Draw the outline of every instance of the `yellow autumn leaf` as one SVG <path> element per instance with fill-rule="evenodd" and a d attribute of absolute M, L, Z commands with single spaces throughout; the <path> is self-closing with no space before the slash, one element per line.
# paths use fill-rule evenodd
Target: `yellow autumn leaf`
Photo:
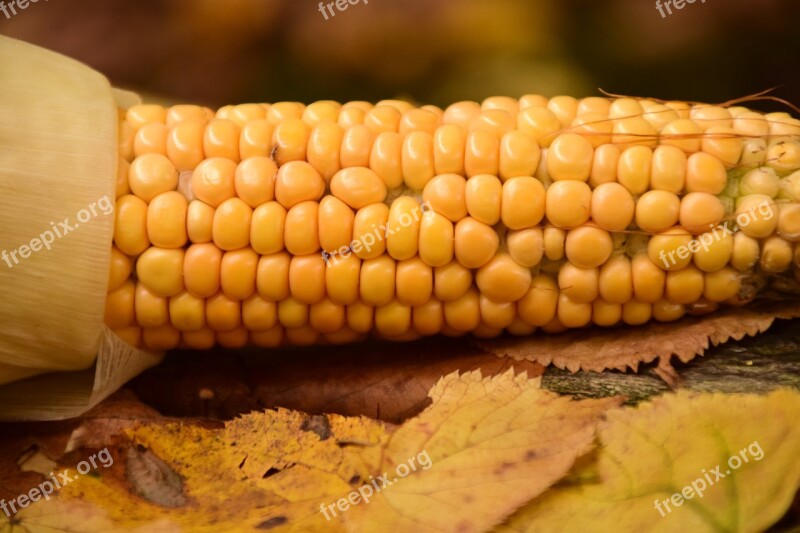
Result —
<path fill-rule="evenodd" d="M 63 505 L 80 504 L 83 513 L 95 506 L 97 528 L 83 527 L 78 531 L 129 531 L 152 526 L 164 531 L 428 531 L 484 531 L 508 518 L 517 508 L 546 490 L 570 470 L 577 458 L 593 449 L 597 424 L 608 409 L 618 406 L 617 399 L 574 401 L 539 388 L 539 381 L 510 371 L 486 380 L 477 372 L 444 376 L 430 392 L 432 405 L 398 428 L 365 418 L 349 418 L 336 415 L 312 416 L 286 410 L 253 413 L 227 423 L 224 428 L 203 428 L 196 423 L 146 423 L 128 432 L 129 441 L 116 448 L 117 470 L 98 471 L 64 487 L 58 495 L 59 506 L 47 508 L 48 502 L 38 502 L 15 517 L 32 528 L 47 513 L 46 527 L 69 526 L 71 518 Z"/>
<path fill-rule="evenodd" d="M 800 392 L 779 389 L 767 396 L 681 393 L 662 397 L 637 407 L 612 411 L 600 426 L 599 436 L 600 444 L 594 462 L 584 464 L 561 483 L 519 511 L 495 532 L 606 531 L 745 531 L 763 531 L 780 519 L 789 506 L 800 484 L 800 427 L 795 423 L 800 417 Z"/>

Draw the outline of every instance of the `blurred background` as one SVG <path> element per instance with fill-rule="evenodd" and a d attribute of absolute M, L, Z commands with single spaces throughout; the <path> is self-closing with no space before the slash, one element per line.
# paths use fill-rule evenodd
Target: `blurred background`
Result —
<path fill-rule="evenodd" d="M 361 0 L 326 20 L 313 0 L 40 0 L 9 18 L 0 13 L 0 33 L 50 48 L 78 59 L 105 73 L 115 84 L 175 101 L 215 105 L 251 102 L 377 99 L 401 97 L 442 106 L 461 99 L 479 100 L 490 95 L 554 94 L 593 95 L 601 88 L 609 93 L 700 101 L 722 102 L 780 85 L 774 94 L 800 105 L 800 3 L 796 0 L 698 0 L 662 17 L 653 0 L 367 0 Z M 753 106 L 771 111 L 781 106 L 767 103 Z"/>

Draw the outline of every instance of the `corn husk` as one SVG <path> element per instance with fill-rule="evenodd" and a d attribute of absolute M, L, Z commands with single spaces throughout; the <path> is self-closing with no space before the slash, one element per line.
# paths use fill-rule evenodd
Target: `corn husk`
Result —
<path fill-rule="evenodd" d="M 159 355 L 132 349 L 104 326 L 103 319 L 114 219 L 114 213 L 100 207 L 114 204 L 117 155 L 117 107 L 134 101 L 131 93 L 114 91 L 105 77 L 84 65 L 64 56 L 0 35 L 0 81 L 3 96 L 0 100 L 0 251 L 9 255 L 0 256 L 0 419 L 57 419 L 81 414 L 139 372 L 161 360 Z M 45 232 L 64 232 L 63 221 L 75 228 L 24 259 L 19 246 L 32 244 L 32 239 L 46 239 Z M 79 212 L 95 204 L 94 212 L 85 223 L 77 221 Z"/>

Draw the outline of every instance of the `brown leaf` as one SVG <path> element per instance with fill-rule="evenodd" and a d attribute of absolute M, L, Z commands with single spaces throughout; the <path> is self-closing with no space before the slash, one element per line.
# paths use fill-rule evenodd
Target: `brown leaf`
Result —
<path fill-rule="evenodd" d="M 533 362 L 499 358 L 478 349 L 466 338 L 437 337 L 410 343 L 369 342 L 347 346 L 321 346 L 299 349 L 257 350 L 212 350 L 208 352 L 178 352 L 167 357 L 161 366 L 152 369 L 127 385 L 145 402 L 169 416 L 197 416 L 226 419 L 256 409 L 284 407 L 311 414 L 336 413 L 348 416 L 366 416 L 396 424 L 422 411 L 430 402 L 427 393 L 440 377 L 456 371 L 480 370 L 483 376 L 491 377 L 512 369 L 534 378 L 543 374 L 543 367 Z"/>
<path fill-rule="evenodd" d="M 643 326 L 608 329 L 591 328 L 559 335 L 536 335 L 524 338 L 506 337 L 498 339 L 475 341 L 478 346 L 495 355 L 536 362 L 542 365 L 551 365 L 574 372 L 581 370 L 600 372 L 610 369 L 625 371 L 629 369 L 636 371 L 640 363 L 648 363 L 660 358 L 658 374 L 669 383 L 676 378 L 669 365 L 670 358 L 675 354 L 681 362 L 687 362 L 700 355 L 711 345 L 717 345 L 731 339 L 739 340 L 747 335 L 755 335 L 768 329 L 776 318 L 791 318 L 800 316 L 800 303 L 779 302 L 759 304 L 741 308 L 730 308 L 702 317 L 691 316 L 672 323 L 651 323 Z"/>

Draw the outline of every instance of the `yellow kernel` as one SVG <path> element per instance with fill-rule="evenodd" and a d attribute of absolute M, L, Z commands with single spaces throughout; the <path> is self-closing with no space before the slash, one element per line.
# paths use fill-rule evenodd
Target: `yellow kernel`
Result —
<path fill-rule="evenodd" d="M 650 175 L 653 156 L 653 152 L 649 147 L 638 145 L 632 146 L 622 151 L 618 162 L 617 173 L 618 182 L 635 195 L 641 194 L 648 190 L 650 182 Z"/>
<path fill-rule="evenodd" d="M 303 121 L 311 127 L 315 127 L 322 123 L 336 123 L 342 106 L 338 102 L 330 100 L 320 100 L 306 106 L 301 117 Z"/>
<path fill-rule="evenodd" d="M 361 299 L 365 304 L 372 306 L 377 306 L 386 305 L 394 299 L 395 295 L 396 269 L 396 261 L 387 255 L 382 255 L 372 259 L 364 260 L 361 265 L 360 278 L 360 287 L 359 287 Z"/>
<path fill-rule="evenodd" d="M 586 138 L 574 133 L 566 133 L 556 137 L 552 142 L 547 153 L 546 162 L 549 175 L 555 180 L 569 180 L 588 181 L 593 161 L 593 146 Z"/>
<path fill-rule="evenodd" d="M 483 223 L 489 225 L 494 225 L 500 220 L 501 210 L 501 201 L 503 193 L 503 185 L 499 179 L 495 176 L 485 174 L 481 174 L 472 177 L 467 180 L 465 187 L 465 200 L 467 210 L 470 216 Z"/>
<path fill-rule="evenodd" d="M 287 251 L 293 255 L 303 255 L 312 254 L 320 250 L 319 231 L 319 207 L 317 202 L 311 201 L 306 201 L 295 205 L 287 212 L 284 224 L 284 245 Z"/>
<path fill-rule="evenodd" d="M 207 158 L 220 157 L 229 159 L 234 162 L 238 162 L 240 157 L 239 146 L 240 129 L 234 121 L 216 118 L 210 121 L 205 128 L 203 142 L 203 150 Z"/>
<path fill-rule="evenodd" d="M 668 145 L 660 145 L 654 151 L 651 165 L 650 186 L 653 189 L 663 190 L 677 194 L 683 191 L 686 180 L 687 157 L 681 148 Z"/>
<path fill-rule="evenodd" d="M 396 156 L 396 163 L 399 169 L 400 155 L 403 137 L 393 132 L 384 132 L 376 137 L 374 132 L 362 124 L 358 124 L 348 128 L 344 131 L 341 143 L 339 158 L 341 167 L 345 168 L 353 166 L 369 166 L 382 175 L 378 169 L 381 162 L 386 163 L 388 159 L 392 159 L 389 155 Z M 396 153 L 392 150 L 386 148 L 396 148 Z M 398 183 L 403 183 L 401 175 Z M 371 161 L 371 157 L 375 157 L 375 162 Z M 387 144 L 387 139 L 393 141 Z"/>
<path fill-rule="evenodd" d="M 725 167 L 719 159 L 712 155 L 702 152 L 698 152 L 689 156 L 687 163 L 685 188 L 687 192 L 703 192 L 715 195 L 721 193 L 727 184 L 727 173 Z"/>
<path fill-rule="evenodd" d="M 215 209 L 199 200 L 193 200 L 188 204 L 187 215 L 187 233 L 189 241 L 196 243 L 206 243 L 212 241 L 213 221 Z"/>
<path fill-rule="evenodd" d="M 364 121 L 364 125 L 377 134 L 384 132 L 397 132 L 399 127 L 399 123 L 402 116 L 402 112 L 392 106 L 386 105 L 377 105 L 365 113 Z"/>
<path fill-rule="evenodd" d="M 541 262 L 544 252 L 544 243 L 543 232 L 541 228 L 530 228 L 516 231 L 509 231 L 506 235 L 506 245 L 508 252 L 514 260 L 514 261 L 523 266 L 532 267 L 537 265 Z M 458 252 L 458 240 L 457 242 L 457 254 Z"/>
<path fill-rule="evenodd" d="M 562 128 L 562 124 L 556 115 L 551 111 L 545 107 L 535 106 L 531 106 L 522 109 L 517 116 L 517 129 L 531 136 L 537 143 L 540 147 L 549 147 L 555 136 Z"/>
<path fill-rule="evenodd" d="M 294 119 L 300 119 L 305 108 L 304 104 L 297 102 L 278 102 L 272 104 L 267 112 L 266 119 L 271 123 L 276 125 L 287 120 Z"/>
<path fill-rule="evenodd" d="M 284 251 L 266 255 L 262 255 L 259 260 L 256 277 L 256 287 L 259 295 L 266 300 L 271 301 L 278 302 L 288 297 L 289 293 L 289 271 L 291 256 Z"/>
<path fill-rule="evenodd" d="M 176 348 L 180 342 L 181 332 L 169 324 L 155 328 L 143 328 L 142 333 L 142 342 L 148 349 L 160 351 L 169 350 Z"/>
<path fill-rule="evenodd" d="M 464 170 L 466 139 L 467 133 L 465 129 L 455 124 L 444 124 L 437 128 L 433 134 L 433 146 L 434 168 L 435 174 L 444 174 L 448 173 L 463 174 Z"/>
<path fill-rule="evenodd" d="M 658 267 L 645 253 L 639 253 L 634 256 L 631 261 L 631 278 L 633 290 L 633 294 L 636 300 L 646 303 L 654 303 L 663 298 L 666 275 L 663 269 Z"/>
<path fill-rule="evenodd" d="M 531 136 L 521 131 L 515 130 L 504 134 L 500 140 L 499 159 L 499 177 L 504 181 L 517 176 L 533 176 L 539 164 L 541 152 L 539 146 Z"/>
<path fill-rule="evenodd" d="M 324 122 L 314 127 L 310 134 L 307 149 L 307 160 L 320 174 L 327 182 L 341 169 L 340 156 L 342 142 L 344 135 L 344 131 L 339 125 L 329 122 Z"/>
<path fill-rule="evenodd" d="M 326 291 L 327 295 L 333 302 L 345 305 L 349 305 L 355 303 L 359 297 L 359 284 L 361 261 L 358 257 L 349 254 L 347 257 L 333 256 L 331 259 L 325 256 L 327 267 L 325 272 L 326 282 Z"/>
<path fill-rule="evenodd" d="M 277 124 L 274 128 L 272 142 L 273 147 L 272 152 L 273 158 L 280 168 L 290 161 L 304 161 L 306 157 L 306 153 L 308 142 L 310 135 L 310 129 L 308 125 L 300 119 L 288 119 Z"/>
<path fill-rule="evenodd" d="M 193 105 L 173 105 L 166 112 L 165 122 L 168 127 L 173 128 L 185 122 L 195 122 L 204 123 L 208 121 L 210 110 L 201 106 Z"/>
<path fill-rule="evenodd" d="M 176 295 L 184 289 L 183 276 L 184 249 L 169 249 L 154 247 L 150 247 L 141 254 L 136 263 L 136 272 L 138 280 L 153 293 L 159 296 L 168 297 Z"/>
<path fill-rule="evenodd" d="M 529 288 L 532 276 L 529 269 L 518 264 L 507 253 L 499 253 L 491 260 L 479 269 L 475 277 L 476 284 L 480 291 L 491 299 L 500 303 L 517 301 L 525 295 Z"/>
<path fill-rule="evenodd" d="M 256 291 L 256 280 L 259 255 L 250 248 L 243 248 L 227 252 L 222 256 L 220 268 L 221 291 L 229 298 L 233 300 L 243 300 L 248 298 Z"/>
<path fill-rule="evenodd" d="M 114 242 L 121 252 L 130 256 L 138 255 L 147 249 L 150 244 L 147 231 L 147 205 L 139 196 L 126 195 L 121 197 L 116 201 L 114 231 Z"/>
<path fill-rule="evenodd" d="M 660 132 L 660 141 L 661 145 L 667 145 L 676 147 L 687 153 L 698 152 L 700 149 L 703 136 L 703 130 L 693 121 L 686 118 L 680 118 L 669 123 L 662 128 Z"/>
<path fill-rule="evenodd" d="M 274 199 L 275 182 L 278 169 L 274 162 L 270 158 L 262 156 L 255 156 L 244 160 L 237 166 L 234 177 L 234 184 L 236 195 L 250 207 L 255 208 Z"/>
<path fill-rule="evenodd" d="M 617 232 L 626 229 L 633 220 L 636 205 L 630 192 L 618 183 L 613 182 L 599 184 L 592 193 L 591 200 L 591 218 L 600 227 L 605 230 Z"/>
<path fill-rule="evenodd" d="M 241 303 L 242 323 L 247 330 L 253 332 L 264 332 L 273 329 L 277 324 L 277 306 L 275 302 L 268 301 L 262 298 L 258 294 L 254 294 Z"/>
<path fill-rule="evenodd" d="M 325 296 L 326 275 L 325 277 L 326 262 L 321 255 L 315 253 L 313 254 L 293 257 L 290 264 L 289 275 L 289 286 L 292 297 L 300 302 L 310 304 L 316 303 L 322 300 Z"/>
<path fill-rule="evenodd" d="M 652 314 L 655 319 L 661 322 L 668 322 L 677 320 L 683 317 L 685 313 L 685 308 L 683 304 L 671 302 L 667 300 L 660 300 L 652 305 Z"/>
<path fill-rule="evenodd" d="M 150 153 L 135 158 L 129 168 L 128 179 L 131 192 L 146 202 L 150 202 L 158 194 L 176 189 L 178 184 L 178 173 L 171 161 L 164 154 Z"/>
<path fill-rule="evenodd" d="M 694 263 L 699 269 L 705 272 L 713 272 L 721 269 L 728 264 L 731 258 L 733 250 L 734 240 L 731 236 L 730 230 L 723 226 L 718 226 L 707 232 L 700 234 L 696 239 L 698 245 L 693 257 Z"/>
<path fill-rule="evenodd" d="M 386 226 L 386 250 L 392 258 L 400 260 L 410 258 L 417 254 L 420 230 L 420 221 L 423 213 L 419 204 L 414 198 L 407 196 L 401 196 L 393 201 L 389 210 Z"/>
<path fill-rule="evenodd" d="M 495 230 L 491 227 L 470 217 L 465 217 L 455 225 L 455 256 L 459 263 L 468 268 L 479 268 L 488 262 L 495 254 L 499 245 L 499 238 Z"/>
<path fill-rule="evenodd" d="M 134 137 L 134 155 L 137 157 L 146 154 L 157 154 L 166 155 L 166 149 L 169 130 L 164 124 L 158 123 L 148 123 L 140 128 L 136 133 Z"/>
<path fill-rule="evenodd" d="M 473 280 L 473 276 L 471 271 L 456 261 L 452 261 L 446 265 L 434 268 L 434 296 L 439 300 L 444 302 L 453 300 L 458 298 L 464 294 L 472 284 Z"/>
<path fill-rule="evenodd" d="M 105 302 L 104 323 L 111 329 L 126 328 L 134 325 L 134 319 L 135 283 L 131 280 L 127 280 L 118 288 L 108 293 Z"/>
<path fill-rule="evenodd" d="M 629 301 L 633 296 L 633 278 L 631 261 L 624 255 L 617 255 L 610 258 L 605 264 L 600 267 L 599 276 L 599 293 L 601 298 L 606 302 L 610 304 L 623 304 Z"/>
<path fill-rule="evenodd" d="M 388 189 L 400 187 L 404 184 L 403 171 L 403 155 L 404 137 L 394 132 L 385 132 L 378 135 L 374 140 L 374 145 L 370 139 L 366 153 L 366 163 L 360 164 L 361 160 L 354 157 L 349 164 L 345 164 L 344 150 L 348 135 L 357 128 L 351 128 L 345 135 L 342 147 L 342 166 L 368 166 L 381 178 Z M 363 146 L 366 139 L 356 139 L 352 142 L 359 141 Z M 366 134 L 373 135 L 370 131 L 365 129 Z"/>
<path fill-rule="evenodd" d="M 741 276 L 737 271 L 728 267 L 716 271 L 705 274 L 703 297 L 712 302 L 723 302 L 731 299 L 737 296 L 741 287 Z"/>
<path fill-rule="evenodd" d="M 592 187 L 596 187 L 604 183 L 615 182 L 617 178 L 617 167 L 619 158 L 621 151 L 616 145 L 610 144 L 604 144 L 597 147 L 594 152 L 592 167 L 590 173 L 589 183 Z"/>
<path fill-rule="evenodd" d="M 330 183 L 331 194 L 342 201 L 353 209 L 358 209 L 374 203 L 383 202 L 386 197 L 387 189 L 380 177 L 371 169 L 363 167 L 351 167 L 341 170 L 334 174 Z"/>
<path fill-rule="evenodd" d="M 109 274 L 107 287 L 107 291 L 110 292 L 120 287 L 130 276 L 132 269 L 132 263 L 129 257 L 119 250 L 116 246 L 112 245 L 109 266 Z"/>
<path fill-rule="evenodd" d="M 576 227 L 587 222 L 591 214 L 592 192 L 589 186 L 585 182 L 570 180 L 563 180 L 551 184 L 546 191 L 545 214 L 549 222 L 557 227 L 566 228 Z"/>
<path fill-rule="evenodd" d="M 610 257 L 613 247 L 611 236 L 607 231 L 596 227 L 587 225 L 575 228 L 567 232 L 565 244 L 565 253 L 568 261 L 582 268 L 594 268 L 600 266 Z"/>
<path fill-rule="evenodd" d="M 169 323 L 169 298 L 157 295 L 149 291 L 140 281 L 136 285 L 134 297 L 135 313 L 135 319 L 136 323 L 143 327 L 158 327 Z"/>
<path fill-rule="evenodd" d="M 692 260 L 692 253 L 689 246 L 693 236 L 684 229 L 679 227 L 675 227 L 664 231 L 651 237 L 648 243 L 647 253 L 650 260 L 664 270 L 676 270 L 681 269 L 689 265 Z"/>
<path fill-rule="evenodd" d="M 386 249 L 386 238 L 388 221 L 390 210 L 386 204 L 382 203 L 376 203 L 358 210 L 354 218 L 352 234 L 352 241 L 362 243 L 358 250 L 353 249 L 353 253 L 358 257 L 362 259 L 368 259 L 376 257 L 384 253 Z"/>
<path fill-rule="evenodd" d="M 346 325 L 346 310 L 343 305 L 337 304 L 326 298 L 311 305 L 309 309 L 309 325 L 315 330 L 324 334 L 332 334 L 341 330 Z"/>
<path fill-rule="evenodd" d="M 193 197 L 215 208 L 224 201 L 236 195 L 235 184 L 236 163 L 227 158 L 210 158 L 201 162 L 193 171 L 191 179 L 191 186 Z"/>
<path fill-rule="evenodd" d="M 275 126 L 267 120 L 252 120 L 245 123 L 241 128 L 239 139 L 239 155 L 242 160 L 255 156 L 267 157 L 271 154 L 273 147 L 272 140 Z"/>
<path fill-rule="evenodd" d="M 404 113 L 400 121 L 398 129 L 398 134 L 405 135 L 414 131 L 422 131 L 433 134 L 440 125 L 440 117 L 435 113 L 429 110 L 419 108 L 415 108 Z"/>
<path fill-rule="evenodd" d="M 432 211 L 428 211 L 423 215 L 419 225 L 419 242 L 418 249 L 420 258 L 427 264 L 434 267 L 444 266 L 452 260 L 454 252 L 454 228 L 452 223 L 446 218 Z"/>
<path fill-rule="evenodd" d="M 358 333 L 366 333 L 372 330 L 374 322 L 374 307 L 368 305 L 359 301 L 347 306 L 346 312 L 347 326 Z"/>
<path fill-rule="evenodd" d="M 397 301 L 403 305 L 412 306 L 416 306 L 424 304 L 431 297 L 433 290 L 433 269 L 422 261 L 418 256 L 413 258 L 397 262 L 396 267 L 396 281 Z"/>
<path fill-rule="evenodd" d="M 486 174 L 497 175 L 499 172 L 499 161 L 500 141 L 497 136 L 485 131 L 477 130 L 468 133 L 465 145 L 465 157 L 464 170 L 467 178 L 480 174 Z"/>
<path fill-rule="evenodd" d="M 733 241 L 733 248 L 731 258 L 731 265 L 736 269 L 740 271 L 748 270 L 754 266 L 759 259 L 760 253 L 760 246 L 758 241 L 752 237 L 748 236 L 741 231 L 734 234 Z"/>
<path fill-rule="evenodd" d="M 546 227 L 543 231 L 543 239 L 544 253 L 547 259 L 554 261 L 558 261 L 562 259 L 564 255 L 566 233 L 563 229 L 550 227 Z"/>
<path fill-rule="evenodd" d="M 442 124 L 450 124 L 460 126 L 466 130 L 474 117 L 480 114 L 481 110 L 481 106 L 477 102 L 469 101 L 460 101 L 452 104 L 445 109 L 442 119 Z"/>
<path fill-rule="evenodd" d="M 275 199 L 288 209 L 302 202 L 319 200 L 323 196 L 325 189 L 325 181 L 316 169 L 304 161 L 292 161 L 279 167 L 275 182 Z"/>
<path fill-rule="evenodd" d="M 177 170 L 182 171 L 192 170 L 203 161 L 205 157 L 203 146 L 204 123 L 197 121 L 182 122 L 172 127 L 168 134 L 166 142 L 166 154 Z"/>
<path fill-rule="evenodd" d="M 208 243 L 190 245 L 185 253 L 183 267 L 183 274 L 185 287 L 188 292 L 200 298 L 207 298 L 219 291 L 220 287 L 221 266 L 223 253 L 216 245 Z"/>
<path fill-rule="evenodd" d="M 752 194 L 740 198 L 736 211 L 736 222 L 742 232 L 746 235 L 757 238 L 762 238 L 770 236 L 776 229 L 778 221 L 777 211 L 774 200 L 768 196 L 757 194 Z"/>
<path fill-rule="evenodd" d="M 761 256 L 759 265 L 763 271 L 771 273 L 780 273 L 786 271 L 791 265 L 793 257 L 792 244 L 778 236 L 771 236 L 763 241 L 761 245 Z"/>
<path fill-rule="evenodd" d="M 308 320 L 309 308 L 308 304 L 297 301 L 294 297 L 289 297 L 277 303 L 278 313 L 278 320 L 281 325 L 286 328 L 298 328 L 307 324 Z"/>
<path fill-rule="evenodd" d="M 173 327 L 180 331 L 195 331 L 205 327 L 205 299 L 197 297 L 185 291 L 169 298 L 169 308 L 170 322 Z"/>
<path fill-rule="evenodd" d="M 444 313 L 445 323 L 451 328 L 459 332 L 468 332 L 475 329 L 480 323 L 481 317 L 480 313 L 479 292 L 471 287 L 464 295 L 455 300 L 444 303 Z"/>
<path fill-rule="evenodd" d="M 248 205 L 238 198 L 229 198 L 221 203 L 217 208 L 214 214 L 212 230 L 212 237 L 215 244 L 223 250 L 233 250 L 247 246 L 249 243 L 250 227 L 253 211 Z"/>
<path fill-rule="evenodd" d="M 188 205 L 184 196 L 176 191 L 168 191 L 154 197 L 148 206 L 147 219 L 147 231 L 149 241 L 155 246 L 166 248 L 176 248 L 184 246 L 187 240 L 186 224 Z"/>
<path fill-rule="evenodd" d="M 167 112 L 163 106 L 152 104 L 138 104 L 132 106 L 127 110 L 125 119 L 134 129 L 138 129 L 149 123 L 165 123 Z"/>
<path fill-rule="evenodd" d="M 522 176 L 509 179 L 504 183 L 501 204 L 501 220 L 508 229 L 521 229 L 533 227 L 540 223 L 545 213 L 545 205 L 546 195 L 544 187 L 538 179 L 528 176 Z"/>
<path fill-rule="evenodd" d="M 660 190 L 650 190 L 641 195 L 636 203 L 636 213 L 635 218 L 636 224 L 640 229 L 650 232 L 656 232 L 664 230 L 674 225 L 678 222 L 681 205 L 681 200 L 677 195 L 671 192 Z"/>
<path fill-rule="evenodd" d="M 582 268 L 568 262 L 562 265 L 558 273 L 558 285 L 561 292 L 567 296 L 573 301 L 579 303 L 590 303 L 599 297 L 599 272 L 597 268 Z"/>
<path fill-rule="evenodd" d="M 355 214 L 351 208 L 341 200 L 331 195 L 325 195 L 319 203 L 318 218 L 320 247 L 327 251 L 333 251 L 343 247 L 349 247 L 353 239 L 353 231 Z"/>
<path fill-rule="evenodd" d="M 702 151 L 720 159 L 725 166 L 731 167 L 736 165 L 741 157 L 743 146 L 742 138 L 730 127 L 718 126 L 712 126 L 706 130 L 706 134 L 702 137 L 701 147 Z"/>
<path fill-rule="evenodd" d="M 591 322 L 592 312 L 592 304 L 576 302 L 569 298 L 563 291 L 559 296 L 556 316 L 561 325 L 567 328 L 578 328 L 586 326 Z"/>
<path fill-rule="evenodd" d="M 412 309 L 412 324 L 415 331 L 421 335 L 432 335 L 440 333 L 444 325 L 444 308 L 442 302 L 432 298 L 425 303 Z"/>
<path fill-rule="evenodd" d="M 613 121 L 608 119 L 607 115 L 599 113 L 586 113 L 575 118 L 570 125 L 570 131 L 583 137 L 595 148 L 610 143 L 612 139 L 611 135 L 613 128 Z"/>
<path fill-rule="evenodd" d="M 665 295 L 670 302 L 681 304 L 690 304 L 695 302 L 700 299 L 703 293 L 704 283 L 704 277 L 702 272 L 691 264 L 683 269 L 667 271 Z"/>

